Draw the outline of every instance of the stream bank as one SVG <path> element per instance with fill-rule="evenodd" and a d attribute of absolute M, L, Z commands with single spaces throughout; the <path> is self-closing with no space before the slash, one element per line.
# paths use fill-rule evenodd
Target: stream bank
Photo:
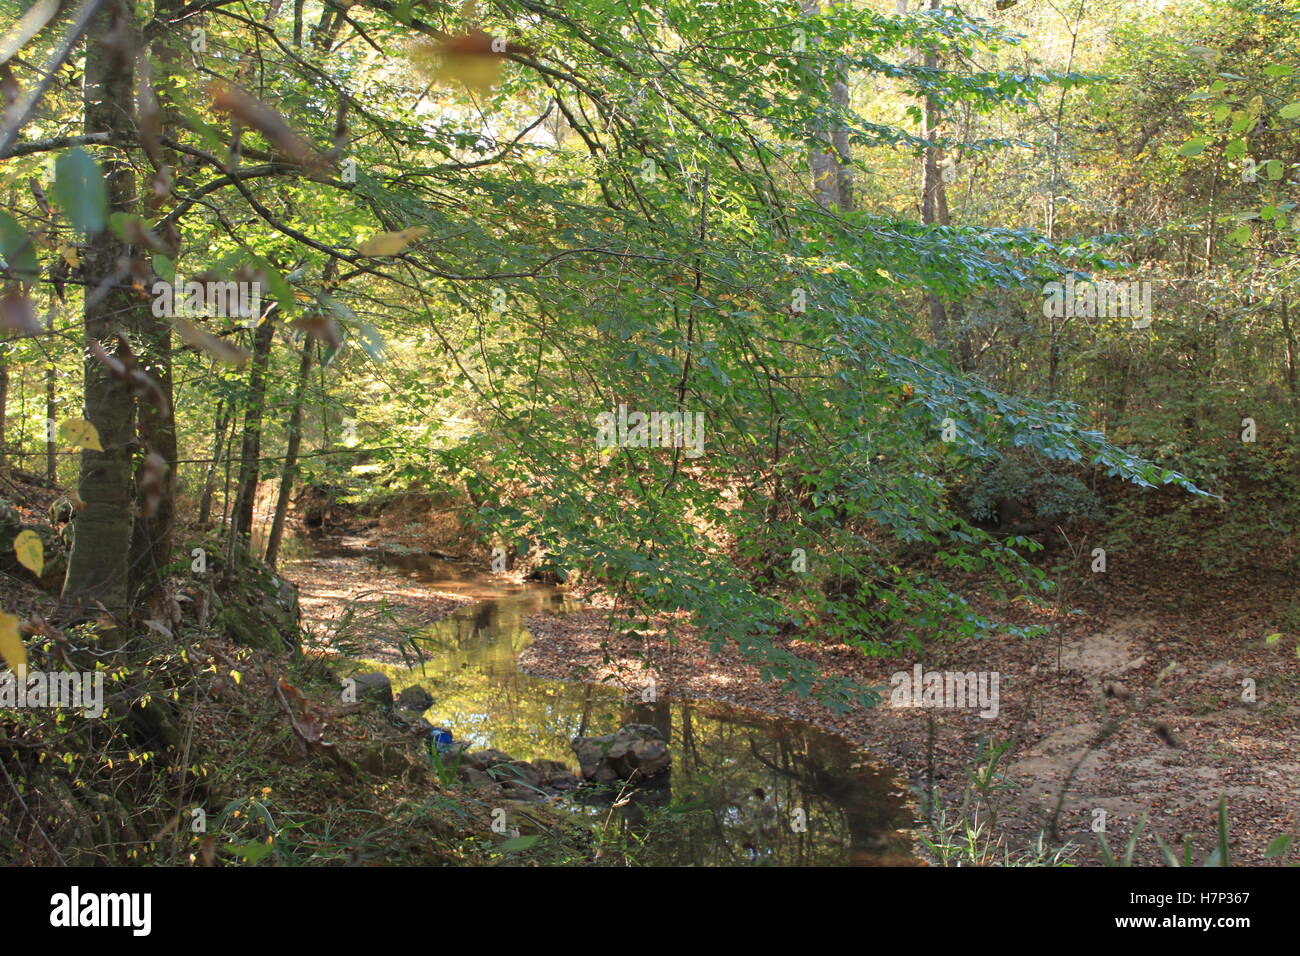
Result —
<path fill-rule="evenodd" d="M 1272 609 L 1267 601 L 1252 605 L 1250 581 L 1203 588 L 1214 607 L 1252 607 L 1229 622 L 1212 613 L 1189 618 L 1178 593 L 1160 602 L 1160 573 L 1156 570 L 1074 589 L 1081 613 L 979 602 L 981 612 L 1017 623 L 1054 625 L 1060 637 L 1026 641 L 995 634 L 975 642 L 937 642 L 922 662 L 928 668 L 1001 673 L 1001 713 L 988 721 L 971 711 L 939 711 L 885 706 L 842 716 L 772 687 L 730 648 L 713 656 L 682 619 L 661 615 L 636 639 L 610 634 L 607 599 L 596 595 L 591 606 L 556 615 L 537 608 L 509 627 L 531 634 L 505 650 L 497 663 L 517 682 L 530 676 L 608 688 L 622 700 L 636 700 L 652 677 L 660 697 L 741 706 L 745 713 L 799 718 L 863 748 L 898 772 L 897 788 L 923 795 L 931 781 L 951 819 L 981 754 L 998 741 L 1011 745 L 997 767 L 994 793 L 976 803 L 981 821 L 993 820 L 981 850 L 983 863 L 1028 862 L 1039 859 L 1038 838 L 1060 803 L 1057 846 L 1070 845 L 1076 864 L 1099 863 L 1093 820 L 1105 810 L 1111 844 L 1122 844 L 1142 814 L 1151 816 L 1135 858 L 1151 865 L 1162 861 L 1152 831 L 1174 845 L 1189 837 L 1199 860 L 1213 849 L 1218 796 L 1227 798 L 1234 863 L 1277 866 L 1283 861 L 1264 856 L 1271 841 L 1299 825 L 1300 686 L 1288 655 L 1264 644 Z M 422 557 L 387 556 L 385 568 L 360 559 L 360 553 L 327 570 L 335 612 L 349 593 L 375 605 L 391 599 L 390 611 L 417 627 L 517 583 L 439 580 Z M 892 673 L 913 668 L 915 658 L 868 658 L 852 647 L 791 641 L 788 648 L 817 662 L 827 673 L 887 687 Z M 561 733 L 552 735 L 552 754 L 573 763 Z M 400 664 L 395 640 L 371 652 Z M 1241 701 L 1244 678 L 1258 686 L 1255 702 Z M 308 584 L 302 597 L 310 618 L 315 586 Z M 1062 800 L 1061 787 L 1077 763 L 1070 789 Z M 1098 734 L 1113 723 L 1113 732 L 1098 744 Z"/>
<path fill-rule="evenodd" d="M 577 765 L 572 746 L 574 737 L 611 733 L 630 723 L 652 726 L 667 740 L 673 768 L 635 787 L 584 788 L 575 796 L 560 795 L 478 791 L 508 819 L 536 813 L 538 803 L 592 827 L 599 841 L 635 848 L 636 863 L 670 865 L 915 865 L 912 802 L 895 775 L 842 738 L 810 724 L 721 703 L 662 695 L 628 694 L 611 686 L 536 677 L 519 669 L 518 658 L 532 640 L 524 621 L 572 613 L 578 609 L 562 591 L 545 585 L 500 582 L 449 561 L 366 550 L 358 540 L 321 542 L 288 573 L 301 582 L 303 613 L 343 654 L 337 672 L 376 670 L 388 676 L 395 694 L 418 685 L 432 694 L 429 722 L 448 729 L 474 753 L 493 749 L 532 766 Z"/>
<path fill-rule="evenodd" d="M 984 863 L 1041 862 L 1046 852 L 1069 844 L 1072 863 L 1101 864 L 1093 823 L 1104 810 L 1110 844 L 1122 846 L 1143 813 L 1150 817 L 1135 858 L 1150 866 L 1163 863 L 1152 829 L 1173 846 L 1189 838 L 1199 861 L 1214 849 L 1218 799 L 1227 798 L 1234 862 L 1246 865 L 1282 865 L 1282 860 L 1265 856 L 1270 842 L 1300 826 L 1300 683 L 1292 657 L 1265 644 L 1270 608 L 1264 602 L 1226 627 L 1212 616 L 1190 618 L 1178 607 L 1152 607 L 1158 572 L 1149 581 L 1135 576 L 1103 592 L 1079 594 L 1080 613 L 998 606 L 987 600 L 979 610 L 995 619 L 1054 625 L 1060 636 L 1029 641 L 997 633 L 976 641 L 936 642 L 925 657 L 868 657 L 850 646 L 791 640 L 781 646 L 817 663 L 822 672 L 886 689 L 886 701 L 872 709 L 840 714 L 773 686 L 730 645 L 715 655 L 680 616 L 660 615 L 630 638 L 609 628 L 609 598 L 562 618 L 539 616 L 527 620 L 535 641 L 521 655 L 521 665 L 532 674 L 605 683 L 633 691 L 652 682 L 661 692 L 736 704 L 755 711 L 792 716 L 832 731 L 895 768 L 916 795 L 933 786 L 951 824 L 967 790 L 971 771 L 985 767 L 990 746 L 1009 743 L 992 776 L 993 791 L 970 804 L 985 825 Z M 918 660 L 928 669 L 1001 674 L 998 718 L 983 720 L 975 708 L 938 710 L 888 705 L 891 675 L 910 671 Z M 1040 849 L 1039 838 L 1059 804 L 1058 842 Z M 1215 604 L 1250 607 L 1247 594 L 1220 593 Z M 1254 701 L 1243 701 L 1243 680 L 1250 679 Z"/>

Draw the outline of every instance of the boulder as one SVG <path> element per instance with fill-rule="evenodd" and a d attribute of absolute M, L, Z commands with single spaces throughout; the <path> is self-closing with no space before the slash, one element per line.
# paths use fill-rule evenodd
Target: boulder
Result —
<path fill-rule="evenodd" d="M 566 790 L 576 788 L 581 781 L 570 769 L 567 765 L 559 761 L 546 759 L 540 759 L 533 762 L 533 767 L 540 773 L 542 785 L 548 788 L 559 790 Z"/>
<path fill-rule="evenodd" d="M 494 791 L 499 789 L 498 785 L 488 774 L 469 765 L 461 765 L 456 772 L 459 779 L 474 790 L 490 790 Z"/>
<path fill-rule="evenodd" d="M 301 612 L 296 587 L 290 582 L 276 575 L 262 561 L 251 557 L 239 547 L 235 551 L 235 570 L 226 569 L 222 544 L 209 539 L 201 542 L 207 556 L 207 574 L 218 576 L 218 590 L 214 597 L 213 613 L 229 637 L 241 644 L 277 653 L 288 650 L 298 654 L 301 650 Z"/>
<path fill-rule="evenodd" d="M 403 729 L 416 736 L 424 738 L 432 737 L 437 730 L 426 718 L 408 714 L 397 713 L 394 720 Z"/>
<path fill-rule="evenodd" d="M 470 766 L 479 771 L 486 771 L 500 764 L 507 764 L 512 762 L 513 758 L 509 755 L 493 749 L 488 749 L 468 754 L 466 758 Z"/>
<path fill-rule="evenodd" d="M 573 739 L 572 746 L 585 779 L 603 783 L 652 777 L 669 769 L 671 765 L 671 758 L 664 735 L 655 727 L 643 724 L 628 724 L 613 734 L 594 737 L 578 737 Z"/>
<path fill-rule="evenodd" d="M 495 771 L 495 777 L 503 783 L 518 783 L 525 784 L 531 787 L 539 787 L 542 782 L 542 775 L 534 766 L 525 761 L 519 760 L 512 760 L 508 764 L 498 765 Z"/>
<path fill-rule="evenodd" d="M 391 682 L 387 676 L 378 672 L 369 672 L 355 675 L 351 678 L 355 683 L 355 693 L 358 701 L 375 700 L 384 707 L 391 707 L 394 700 Z"/>
<path fill-rule="evenodd" d="M 426 689 L 419 685 L 411 685 L 402 690 L 397 699 L 398 709 L 414 714 L 422 714 L 434 704 L 434 698 Z"/>
<path fill-rule="evenodd" d="M 547 799 L 546 794 L 522 782 L 514 781 L 506 781 L 501 784 L 501 791 L 503 796 L 508 799 L 526 802 L 535 802 Z"/>

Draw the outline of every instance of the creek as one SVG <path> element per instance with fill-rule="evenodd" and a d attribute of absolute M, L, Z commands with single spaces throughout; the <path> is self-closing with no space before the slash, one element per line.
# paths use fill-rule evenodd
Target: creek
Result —
<path fill-rule="evenodd" d="M 562 589 L 536 583 L 504 584 L 464 565 L 420 555 L 331 550 L 328 561 L 371 561 L 435 591 L 459 594 L 473 601 L 421 630 L 411 642 L 406 664 L 384 665 L 396 692 L 415 683 L 429 690 L 436 701 L 425 717 L 477 750 L 493 748 L 520 760 L 557 759 L 577 769 L 571 743 L 573 737 L 607 734 L 628 723 L 652 724 L 668 739 L 672 770 L 612 799 L 583 790 L 557 800 L 570 812 L 619 830 L 620 846 L 635 846 L 640 863 L 664 865 L 895 865 L 915 863 L 910 832 L 914 824 L 906 791 L 896 775 L 843 738 L 805 722 L 772 716 L 718 702 L 672 698 L 645 701 L 612 686 L 535 677 L 520 670 L 519 654 L 531 641 L 525 619 L 540 613 L 563 614 L 577 606 Z"/>

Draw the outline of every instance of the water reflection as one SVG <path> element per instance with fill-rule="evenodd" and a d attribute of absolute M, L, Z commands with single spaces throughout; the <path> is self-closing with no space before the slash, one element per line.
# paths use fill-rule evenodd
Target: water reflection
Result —
<path fill-rule="evenodd" d="M 865 756 L 839 737 L 802 722 L 770 717 L 721 704 L 670 699 L 652 703 L 631 700 L 616 688 L 530 677 L 517 668 L 518 654 L 531 640 L 523 625 L 527 616 L 545 610 L 564 612 L 571 604 L 561 591 L 541 585 L 503 586 L 485 582 L 459 567 L 423 558 L 388 556 L 384 562 L 419 571 L 421 579 L 440 590 L 460 590 L 484 599 L 426 628 L 417 642 L 423 660 L 411 668 L 388 668 L 396 688 L 421 682 L 437 701 L 426 717 L 480 748 L 491 747 L 525 760 L 554 759 L 576 766 L 569 742 L 575 736 L 608 733 L 627 723 L 652 724 L 667 737 L 673 757 L 673 769 L 650 785 L 619 793 L 584 788 L 574 809 L 605 826 L 622 853 L 631 848 L 641 862 L 682 865 L 914 865 L 907 828 L 912 825 L 904 791 L 892 773 L 866 762 Z"/>

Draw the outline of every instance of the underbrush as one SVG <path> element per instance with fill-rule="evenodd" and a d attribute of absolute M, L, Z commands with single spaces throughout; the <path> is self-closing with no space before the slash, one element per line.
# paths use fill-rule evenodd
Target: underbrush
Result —
<path fill-rule="evenodd" d="M 506 858 L 489 826 L 489 809 L 437 775 L 425 741 L 392 724 L 375 704 L 343 702 L 339 683 L 318 650 L 303 649 L 294 588 L 257 561 L 240 555 L 228 574 L 220 542 L 199 538 L 177 545 L 178 560 L 151 600 L 132 620 L 114 619 L 105 613 L 81 623 L 56 626 L 55 596 L 32 577 L 6 572 L 0 578 L 0 602 L 18 615 L 30 673 L 88 674 L 103 681 L 103 712 L 40 706 L 0 708 L 0 865 L 337 865 L 351 863 L 481 863 Z"/>

